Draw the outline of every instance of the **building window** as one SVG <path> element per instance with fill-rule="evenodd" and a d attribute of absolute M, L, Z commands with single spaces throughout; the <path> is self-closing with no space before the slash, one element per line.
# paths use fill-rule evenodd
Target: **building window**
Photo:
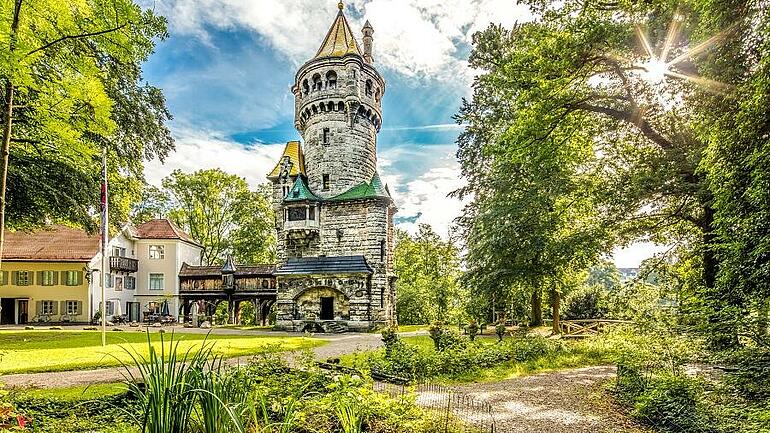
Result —
<path fill-rule="evenodd" d="M 79 308 L 79 302 L 77 301 L 69 300 L 67 301 L 66 302 L 66 314 L 69 315 L 79 315 L 80 313 L 78 306 Z"/>
<path fill-rule="evenodd" d="M 329 71 L 326 75 L 326 84 L 327 88 L 331 89 L 335 89 L 337 85 L 337 76 L 336 72 L 332 71 Z"/>
<path fill-rule="evenodd" d="M 28 271 L 17 271 L 16 284 L 16 285 L 21 286 L 26 286 L 31 284 L 32 282 L 32 272 Z"/>
<path fill-rule="evenodd" d="M 315 207 L 309 207 L 308 212 L 308 220 L 315 220 Z"/>
<path fill-rule="evenodd" d="M 124 278 L 124 288 L 127 290 L 134 290 L 136 286 L 136 282 L 135 277 L 131 276 L 127 276 L 125 277 Z"/>
<path fill-rule="evenodd" d="M 109 273 L 107 274 L 105 274 L 105 287 L 108 288 L 112 288 L 114 284 L 113 283 L 113 275 Z"/>
<path fill-rule="evenodd" d="M 45 300 L 41 302 L 41 310 L 38 314 L 45 315 L 53 315 L 54 313 L 54 301 L 46 300 Z"/>
<path fill-rule="evenodd" d="M 320 74 L 316 74 L 312 77 L 313 85 L 313 91 L 318 91 L 322 90 L 322 80 Z"/>
<path fill-rule="evenodd" d="M 164 274 L 160 273 L 149 273 L 149 290 L 164 290 Z"/>
<path fill-rule="evenodd" d="M 324 145 L 328 145 L 329 143 L 330 128 L 323 128 L 323 133 L 322 142 Z"/>
<path fill-rule="evenodd" d="M 114 315 L 114 306 L 113 301 L 108 301 L 105 303 L 106 307 L 106 316 L 110 316 Z"/>
<path fill-rule="evenodd" d="M 292 207 L 288 209 L 288 221 L 304 221 L 306 218 L 306 211 L 304 207 Z"/>
<path fill-rule="evenodd" d="M 65 285 L 70 286 L 74 286 L 78 285 L 78 271 L 65 271 Z"/>
<path fill-rule="evenodd" d="M 386 242 L 385 240 L 381 240 L 380 243 L 380 257 L 381 261 L 385 261 L 386 249 Z"/>
<path fill-rule="evenodd" d="M 372 97 L 373 93 L 373 85 L 371 80 L 367 80 L 365 84 L 365 92 L 366 96 Z"/>
<path fill-rule="evenodd" d="M 328 191 L 330 188 L 330 178 L 329 174 L 323 174 L 322 177 L 322 190 L 324 191 Z"/>
<path fill-rule="evenodd" d="M 124 287 L 124 279 L 123 277 L 115 276 L 114 281 L 114 290 L 117 291 L 122 291 Z"/>
<path fill-rule="evenodd" d="M 149 248 L 149 259 L 158 260 L 164 259 L 165 255 L 164 254 L 164 245 L 150 245 Z"/>
<path fill-rule="evenodd" d="M 40 274 L 41 279 L 40 284 L 44 286 L 52 286 L 56 284 L 55 279 L 55 272 L 53 271 L 41 271 Z"/>
<path fill-rule="evenodd" d="M 126 255 L 126 248 L 122 247 L 113 247 L 113 256 L 118 257 L 125 257 Z"/>

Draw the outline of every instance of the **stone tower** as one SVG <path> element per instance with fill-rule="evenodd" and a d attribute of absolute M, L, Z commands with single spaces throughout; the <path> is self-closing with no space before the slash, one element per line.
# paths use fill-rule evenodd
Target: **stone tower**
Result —
<path fill-rule="evenodd" d="M 393 219 L 396 209 L 387 187 L 381 181 L 377 171 L 376 145 L 382 119 L 381 101 L 386 83 L 373 65 L 372 47 L 374 30 L 368 21 L 362 30 L 364 45 L 363 53 L 351 29 L 340 4 L 338 14 L 315 56 L 297 70 L 292 91 L 295 97 L 295 125 L 305 142 L 288 142 L 280 161 L 268 176 L 273 185 L 273 203 L 276 214 L 279 265 L 276 274 L 278 284 L 277 307 L 277 326 L 282 329 L 339 331 L 344 330 L 367 330 L 395 321 L 395 277 L 392 269 Z"/>

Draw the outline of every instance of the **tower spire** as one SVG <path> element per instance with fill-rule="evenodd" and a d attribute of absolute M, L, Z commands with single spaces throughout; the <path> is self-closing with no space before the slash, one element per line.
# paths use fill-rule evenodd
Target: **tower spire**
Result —
<path fill-rule="evenodd" d="M 343 12 L 344 4 L 340 1 L 338 4 L 339 11 L 314 59 L 326 57 L 342 57 L 349 54 L 355 54 L 362 56 L 361 50 L 356 40 Z"/>
<path fill-rule="evenodd" d="M 344 4 L 343 1 L 339 1 L 338 6 L 338 8 L 341 12 L 344 8 Z"/>

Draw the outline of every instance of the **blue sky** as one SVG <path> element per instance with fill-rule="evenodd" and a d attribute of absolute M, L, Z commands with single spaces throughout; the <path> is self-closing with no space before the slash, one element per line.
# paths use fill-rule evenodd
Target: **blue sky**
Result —
<path fill-rule="evenodd" d="M 293 125 L 293 97 L 290 91 L 296 69 L 315 54 L 337 12 L 337 0 L 142 0 L 143 4 L 168 18 L 171 37 L 157 45 L 155 54 L 144 65 L 144 79 L 163 89 L 175 119 L 170 124 L 178 149 L 164 164 L 151 160 L 144 171 L 149 182 L 157 184 L 176 167 L 187 171 L 215 167 L 243 176 L 253 186 L 266 181 L 265 174 L 272 168 L 286 141 L 300 138 Z M 345 12 L 358 39 L 363 23 L 368 19 L 374 27 L 374 62 L 388 84 L 383 100 L 383 126 L 378 139 L 378 166 L 385 181 L 389 183 L 399 207 L 399 226 L 412 232 L 418 223 L 430 223 L 438 233 L 445 236 L 463 204 L 446 195 L 463 184 L 455 157 L 455 141 L 461 130 L 452 120 L 464 97 L 469 96 L 474 73 L 466 63 L 472 34 L 494 22 L 509 26 L 532 18 L 528 9 L 511 0 L 353 0 L 345 2 Z M 632 265 L 640 252 L 622 253 L 630 257 L 615 261 L 622 266 Z"/>

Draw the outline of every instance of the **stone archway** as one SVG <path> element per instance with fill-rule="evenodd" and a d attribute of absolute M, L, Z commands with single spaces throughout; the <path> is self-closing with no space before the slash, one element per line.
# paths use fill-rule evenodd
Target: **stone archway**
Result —
<path fill-rule="evenodd" d="M 342 292 L 333 288 L 325 287 L 314 287 L 302 291 L 293 299 L 296 306 L 299 317 L 303 320 L 312 320 L 321 321 L 334 320 L 338 321 L 343 320 L 349 320 L 350 316 L 350 299 Z"/>

